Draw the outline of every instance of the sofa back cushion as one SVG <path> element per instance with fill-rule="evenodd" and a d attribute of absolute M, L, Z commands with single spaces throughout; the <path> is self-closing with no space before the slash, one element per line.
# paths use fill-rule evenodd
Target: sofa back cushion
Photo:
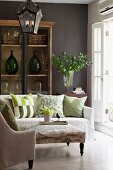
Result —
<path fill-rule="evenodd" d="M 22 118 L 22 117 L 26 118 L 31 117 L 35 117 L 35 113 L 34 104 L 32 96 L 32 94 L 27 95 L 23 96 L 24 97 L 18 95 L 10 94 L 12 98 L 14 109 L 16 119 L 17 118 Z"/>
<path fill-rule="evenodd" d="M 82 112 L 84 106 L 85 100 L 86 102 L 87 97 L 78 98 L 74 97 L 70 97 L 65 95 L 64 98 L 63 106 L 63 110 L 64 116 L 68 117 L 72 116 L 70 117 L 83 117 Z"/>
<path fill-rule="evenodd" d="M 54 112 L 53 117 L 56 117 L 57 112 L 58 113 L 60 117 L 64 117 L 63 112 L 63 103 L 64 95 L 49 95 L 37 94 L 37 113 L 39 116 L 40 117 L 42 116 L 40 111 L 42 107 L 46 106 L 45 107 L 53 108 Z"/>
<path fill-rule="evenodd" d="M 3 105 L 7 105 L 6 104 L 10 106 L 14 114 L 14 109 L 13 105 L 12 100 L 9 96 L 4 95 L 4 98 L 2 94 L 2 98 L 0 95 L 0 107 L 2 107 Z"/>
<path fill-rule="evenodd" d="M 10 106 L 6 104 L 7 105 L 2 105 L 0 109 L 1 113 L 9 126 L 14 130 L 17 131 L 19 131 L 19 127 L 18 126 L 13 112 Z"/>

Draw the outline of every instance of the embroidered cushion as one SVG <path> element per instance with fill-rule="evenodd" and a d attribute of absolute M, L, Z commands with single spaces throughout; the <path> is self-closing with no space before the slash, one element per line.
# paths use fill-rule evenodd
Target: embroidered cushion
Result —
<path fill-rule="evenodd" d="M 41 108 L 45 106 L 51 108 L 53 108 L 54 112 L 53 116 L 51 117 L 56 117 L 57 112 L 58 113 L 60 117 L 64 117 L 63 112 L 63 103 L 64 95 L 47 95 L 39 94 L 38 92 L 37 97 L 37 113 L 39 116 L 40 118 L 41 114 L 41 111 L 40 113 Z"/>
<path fill-rule="evenodd" d="M 78 98 L 74 97 L 70 97 L 65 95 L 64 97 L 63 108 L 64 115 L 67 117 L 71 117 L 69 116 L 74 117 L 83 117 L 82 112 L 84 106 L 85 100 L 86 102 L 87 97 Z"/>
<path fill-rule="evenodd" d="M 35 117 L 35 113 L 34 104 L 32 96 L 32 94 L 26 95 L 22 97 L 23 96 L 13 95 L 15 94 L 10 94 L 12 98 L 14 109 L 16 119 L 17 118 L 22 118 L 22 117 L 26 118 L 31 117 Z"/>

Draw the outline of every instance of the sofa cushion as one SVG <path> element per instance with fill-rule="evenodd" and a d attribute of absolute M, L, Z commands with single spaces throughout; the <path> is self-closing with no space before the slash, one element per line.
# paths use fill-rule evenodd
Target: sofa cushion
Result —
<path fill-rule="evenodd" d="M 63 103 L 64 95 L 49 95 L 37 94 L 37 113 L 39 116 L 40 118 L 41 116 L 41 111 L 40 113 L 41 108 L 45 106 L 51 108 L 55 109 L 54 110 L 53 118 L 54 116 L 55 118 L 57 113 L 58 113 L 60 117 L 64 117 L 63 112 Z"/>
<path fill-rule="evenodd" d="M 12 110 L 10 106 L 6 104 L 7 105 L 2 105 L 1 110 L 0 109 L 1 113 L 9 126 L 14 130 L 17 131 L 19 131 L 19 127 L 18 126 L 14 115 Z"/>
<path fill-rule="evenodd" d="M 12 98 L 14 108 L 15 116 L 15 117 L 19 118 L 26 117 L 24 118 L 33 117 L 35 116 L 34 102 L 33 101 L 32 94 L 26 95 L 22 97 L 17 95 L 11 94 L 10 94 Z"/>
<path fill-rule="evenodd" d="M 14 114 L 14 109 L 12 101 L 12 99 L 7 97 L 4 98 L 0 96 L 0 107 L 2 107 L 2 106 L 7 104 L 8 105 L 10 106 Z"/>
<path fill-rule="evenodd" d="M 82 111 L 84 106 L 85 100 L 86 102 L 87 97 L 77 98 L 64 95 L 66 96 L 64 96 L 63 109 L 64 115 L 67 117 L 71 116 L 72 117 L 82 117 L 83 115 L 82 116 Z"/>

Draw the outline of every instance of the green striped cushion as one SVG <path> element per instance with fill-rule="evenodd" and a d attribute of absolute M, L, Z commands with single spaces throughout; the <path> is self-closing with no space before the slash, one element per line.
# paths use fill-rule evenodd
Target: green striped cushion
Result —
<path fill-rule="evenodd" d="M 33 101 L 32 94 L 26 95 L 22 97 L 22 96 L 15 95 L 11 93 L 10 95 L 11 95 L 13 103 L 15 115 L 16 118 L 24 118 L 22 117 L 26 118 L 31 117 L 35 117 L 34 103 Z"/>

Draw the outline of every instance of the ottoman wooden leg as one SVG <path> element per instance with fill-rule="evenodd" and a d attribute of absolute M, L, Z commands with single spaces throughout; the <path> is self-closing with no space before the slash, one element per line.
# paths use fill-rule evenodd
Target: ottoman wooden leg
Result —
<path fill-rule="evenodd" d="M 83 155 L 84 143 L 80 143 L 80 149 L 81 157 Z"/>
<path fill-rule="evenodd" d="M 69 144 L 71 143 L 67 142 L 67 146 L 69 146 Z"/>

